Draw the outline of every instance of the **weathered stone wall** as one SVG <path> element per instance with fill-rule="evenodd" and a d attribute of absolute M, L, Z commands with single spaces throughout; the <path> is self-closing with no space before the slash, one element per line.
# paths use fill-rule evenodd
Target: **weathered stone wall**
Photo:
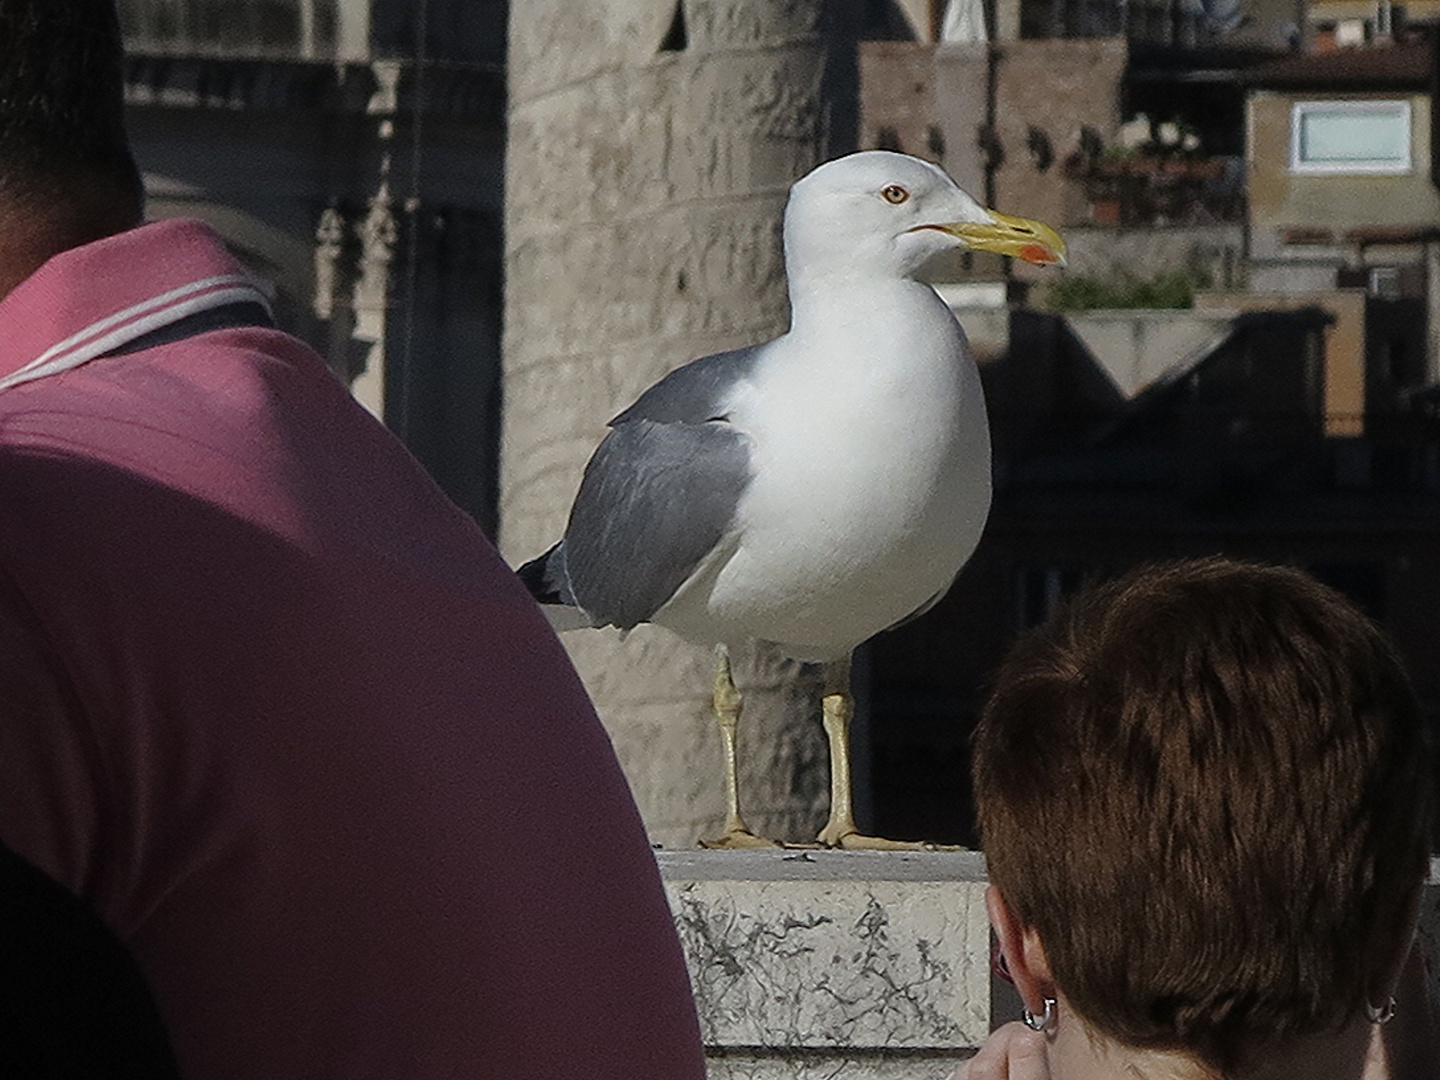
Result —
<path fill-rule="evenodd" d="M 1130 49 L 1123 38 L 1006 42 L 1000 49 L 996 99 L 1005 105 L 997 111 L 996 128 L 1005 155 L 997 176 L 997 208 L 1067 225 L 1081 219 L 1084 211 L 1078 188 L 1064 178 L 1064 160 L 1079 148 L 1082 127 L 1091 126 L 1109 146 L 1121 119 L 1121 84 Z M 1038 135 L 1048 149 L 1048 156 L 1031 144 L 1031 134 Z"/>
<path fill-rule="evenodd" d="M 1109 145 L 1120 121 L 1120 93 L 1129 48 L 1123 38 L 1006 41 L 990 44 L 923 45 L 911 42 L 866 42 L 861 49 L 861 139 L 865 147 L 885 146 L 940 162 L 960 186 L 980 201 L 993 200 L 994 208 L 1066 227 L 1088 219 L 1088 203 L 1080 186 L 1066 175 L 1065 160 L 1079 148 L 1082 128 L 1090 128 Z M 998 257 L 980 256 L 938 264 L 934 271 L 941 280 L 998 277 L 1001 271 Z M 1046 283 L 1053 276 L 1016 262 L 1011 273 L 1021 280 Z"/>
<path fill-rule="evenodd" d="M 611 417 L 653 381 L 688 359 L 777 335 L 788 322 L 779 226 L 788 185 L 819 161 L 853 148 L 857 90 L 853 47 L 839 12 L 855 6 L 816 0 L 685 0 L 677 23 L 675 0 L 617 0 L 581 5 L 552 0 L 529 0 L 510 9 L 510 129 L 507 155 L 505 413 L 501 455 L 501 546 L 512 563 L 541 553 L 560 535 L 585 462 Z M 576 631 L 565 639 L 617 747 L 654 841 L 685 846 L 718 823 L 722 810 L 719 740 L 708 714 L 712 656 L 657 628 L 641 627 L 622 643 L 612 631 Z M 814 690 L 792 663 L 747 651 L 737 654 L 737 680 L 749 694 L 741 735 L 743 793 L 752 827 L 780 836 L 811 836 L 823 818 L 826 773 Z"/>
<path fill-rule="evenodd" d="M 898 852 L 665 852 L 657 857 L 689 969 L 713 1080 L 943 1080 L 984 1041 L 994 1019 L 1009 1019 L 1002 1002 L 993 1008 L 983 859 L 978 853 Z"/>
<path fill-rule="evenodd" d="M 860 143 L 865 147 L 893 149 L 938 162 L 944 159 L 945 143 L 937 121 L 936 46 L 904 41 L 866 41 L 859 46 L 859 62 L 861 105 Z"/>

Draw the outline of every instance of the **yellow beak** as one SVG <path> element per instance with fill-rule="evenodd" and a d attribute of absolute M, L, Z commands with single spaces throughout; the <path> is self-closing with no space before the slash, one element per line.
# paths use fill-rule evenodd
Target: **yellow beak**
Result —
<path fill-rule="evenodd" d="M 994 218 L 995 224 L 953 223 L 928 227 L 937 228 L 960 239 L 973 249 L 1015 257 L 1036 265 L 1065 266 L 1066 244 L 1058 232 L 1046 224 L 1033 220 L 987 211 Z"/>

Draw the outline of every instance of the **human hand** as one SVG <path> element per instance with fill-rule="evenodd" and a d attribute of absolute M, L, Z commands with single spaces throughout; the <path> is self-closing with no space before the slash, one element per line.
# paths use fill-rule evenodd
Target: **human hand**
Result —
<path fill-rule="evenodd" d="M 987 1039 L 978 1054 L 952 1075 L 951 1080 L 1050 1080 L 1045 1036 L 1030 1029 L 1018 1021 L 1012 1021 L 995 1030 Z"/>

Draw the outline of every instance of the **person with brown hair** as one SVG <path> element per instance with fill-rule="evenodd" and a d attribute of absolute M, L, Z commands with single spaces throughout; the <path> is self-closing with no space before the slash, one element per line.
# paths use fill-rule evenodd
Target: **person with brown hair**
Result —
<path fill-rule="evenodd" d="M 1440 1047 L 1414 941 L 1421 889 L 1426 878 L 1435 800 L 1431 743 L 1402 664 L 1383 634 L 1340 595 L 1294 569 L 1207 559 L 1146 568 L 1088 592 L 1018 644 L 1002 666 L 974 737 L 975 793 L 991 881 L 987 901 L 1004 963 L 1025 1002 L 1027 1027 L 1008 1025 L 958 1074 L 971 1080 L 1094 1080 L 1135 1076 L 1251 1080 L 1309 1077 L 1376 1080 L 1436 1076 Z"/>

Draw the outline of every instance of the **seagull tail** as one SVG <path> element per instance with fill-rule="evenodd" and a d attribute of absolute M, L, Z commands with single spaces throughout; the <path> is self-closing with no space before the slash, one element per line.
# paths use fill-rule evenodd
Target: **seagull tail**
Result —
<path fill-rule="evenodd" d="M 522 565 L 516 573 L 536 601 L 541 605 L 542 611 L 557 632 L 592 627 L 596 624 L 580 607 L 571 590 L 566 569 L 564 548 L 562 540 L 544 554 Z"/>

